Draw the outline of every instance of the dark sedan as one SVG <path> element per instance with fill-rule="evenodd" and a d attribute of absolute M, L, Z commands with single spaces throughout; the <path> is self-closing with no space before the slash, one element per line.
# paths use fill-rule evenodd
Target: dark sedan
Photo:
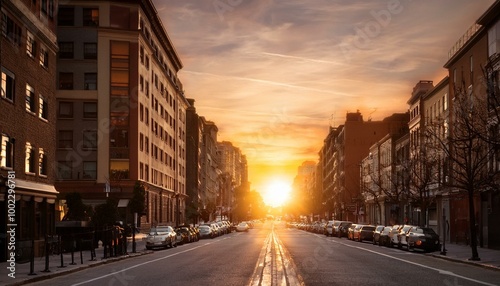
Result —
<path fill-rule="evenodd" d="M 419 249 L 423 250 L 427 252 L 438 251 L 441 247 L 439 237 L 439 235 L 435 233 L 435 231 L 431 228 L 414 227 L 407 235 L 408 249 L 411 250 L 415 249 Z"/>
<path fill-rule="evenodd" d="M 373 241 L 373 234 L 376 227 L 372 225 L 363 225 L 359 230 L 359 234 L 357 237 L 357 241 L 361 242 L 365 240 Z"/>

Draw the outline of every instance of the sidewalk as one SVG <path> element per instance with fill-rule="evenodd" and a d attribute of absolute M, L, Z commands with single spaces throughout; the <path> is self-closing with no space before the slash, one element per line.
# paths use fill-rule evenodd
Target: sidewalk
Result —
<path fill-rule="evenodd" d="M 472 257 L 472 251 L 470 246 L 457 244 L 448 243 L 445 245 L 446 249 L 446 255 L 441 254 L 440 252 L 435 252 L 427 254 L 434 257 L 435 257 L 452 261 L 459 262 L 482 267 L 490 269 L 499 270 L 500 272 L 500 250 L 496 250 L 487 248 L 482 248 L 478 247 L 478 252 L 480 261 L 470 261 L 469 258 Z"/>
<path fill-rule="evenodd" d="M 64 275 L 88 268 L 129 258 L 146 254 L 153 253 L 145 249 L 145 243 L 144 239 L 146 235 L 142 233 L 136 234 L 136 253 L 132 253 L 132 238 L 128 237 L 128 248 L 127 246 L 128 255 L 104 258 L 104 247 L 95 248 L 95 258 L 92 262 L 90 250 L 86 250 L 82 252 L 82 258 L 80 258 L 80 252 L 74 252 L 74 265 L 72 261 L 71 253 L 63 253 L 63 267 L 61 268 L 61 255 L 53 255 L 49 256 L 49 265 L 48 270 L 51 272 L 44 272 L 46 265 L 46 261 L 45 257 L 35 257 L 33 267 L 33 274 L 31 274 L 31 267 L 30 262 L 24 263 L 16 263 L 15 268 L 15 278 L 9 277 L 9 266 L 8 262 L 0 262 L 0 285 L 20 285 L 48 279 L 59 276 Z M 83 264 L 81 263 L 83 259 Z"/>

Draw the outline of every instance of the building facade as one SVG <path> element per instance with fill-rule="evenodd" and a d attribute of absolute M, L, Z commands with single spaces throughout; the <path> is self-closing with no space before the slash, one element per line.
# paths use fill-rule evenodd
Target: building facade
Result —
<path fill-rule="evenodd" d="M 45 236 L 54 234 L 54 222 L 57 216 L 56 199 L 58 193 L 54 187 L 55 175 L 55 166 L 56 104 L 54 79 L 56 72 L 56 54 L 58 50 L 56 38 L 56 18 L 58 1 L 5 1 L 1 1 L 2 32 L 0 43 L 0 62 L 2 79 L 0 105 L 0 133 L 1 137 L 0 154 L 0 210 L 0 233 L 7 234 L 7 223 L 16 224 L 16 249 L 20 249 L 27 253 L 33 241 L 35 256 L 40 256 L 43 252 Z M 5 261 L 7 253 L 7 241 L 5 236 L 0 241 L 0 261 Z M 22 261 L 27 257 L 17 257 L 16 261 Z"/>
<path fill-rule="evenodd" d="M 119 199 L 118 207 L 124 207 L 124 220 L 131 221 L 126 210 L 136 181 L 142 182 L 146 190 L 146 210 L 140 221 L 141 226 L 146 228 L 152 225 L 184 223 L 186 192 L 186 111 L 189 106 L 177 74 L 182 67 L 182 63 L 151 1 L 67 1 L 59 7 L 58 26 L 58 41 L 60 49 L 57 65 L 57 148 L 58 180 L 56 184 L 64 203 L 64 195 L 75 191 L 81 193 L 85 203 L 95 206 L 102 203 L 109 197 Z"/>

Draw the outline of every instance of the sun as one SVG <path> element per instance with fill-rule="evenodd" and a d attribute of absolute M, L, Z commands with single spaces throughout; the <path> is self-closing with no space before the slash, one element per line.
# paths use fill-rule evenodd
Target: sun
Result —
<path fill-rule="evenodd" d="M 264 201 L 267 206 L 277 207 L 281 206 L 289 199 L 291 191 L 291 186 L 284 181 L 276 180 L 269 183 L 266 188 L 264 195 Z"/>

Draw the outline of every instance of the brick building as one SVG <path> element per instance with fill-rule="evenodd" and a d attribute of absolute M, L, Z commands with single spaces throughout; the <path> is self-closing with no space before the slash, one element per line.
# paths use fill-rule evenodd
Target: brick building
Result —
<path fill-rule="evenodd" d="M 0 155 L 0 204 L 1 214 L 0 233 L 6 234 L 8 205 L 15 199 L 16 249 L 29 249 L 33 240 L 35 247 L 35 255 L 41 255 L 45 235 L 54 233 L 54 221 L 56 213 L 55 204 L 57 192 L 54 186 L 55 174 L 54 170 L 55 152 L 56 106 L 54 81 L 56 70 L 56 21 L 57 1 L 7 1 L 1 1 L 2 32 L 0 43 L 2 85 L 0 103 L 0 132 L 1 136 Z M 0 261 L 6 261 L 6 237 L 0 239 Z M 6 178 L 13 179 L 15 195 L 9 197 L 5 183 Z M 18 257 L 19 262 L 27 257 Z"/>

